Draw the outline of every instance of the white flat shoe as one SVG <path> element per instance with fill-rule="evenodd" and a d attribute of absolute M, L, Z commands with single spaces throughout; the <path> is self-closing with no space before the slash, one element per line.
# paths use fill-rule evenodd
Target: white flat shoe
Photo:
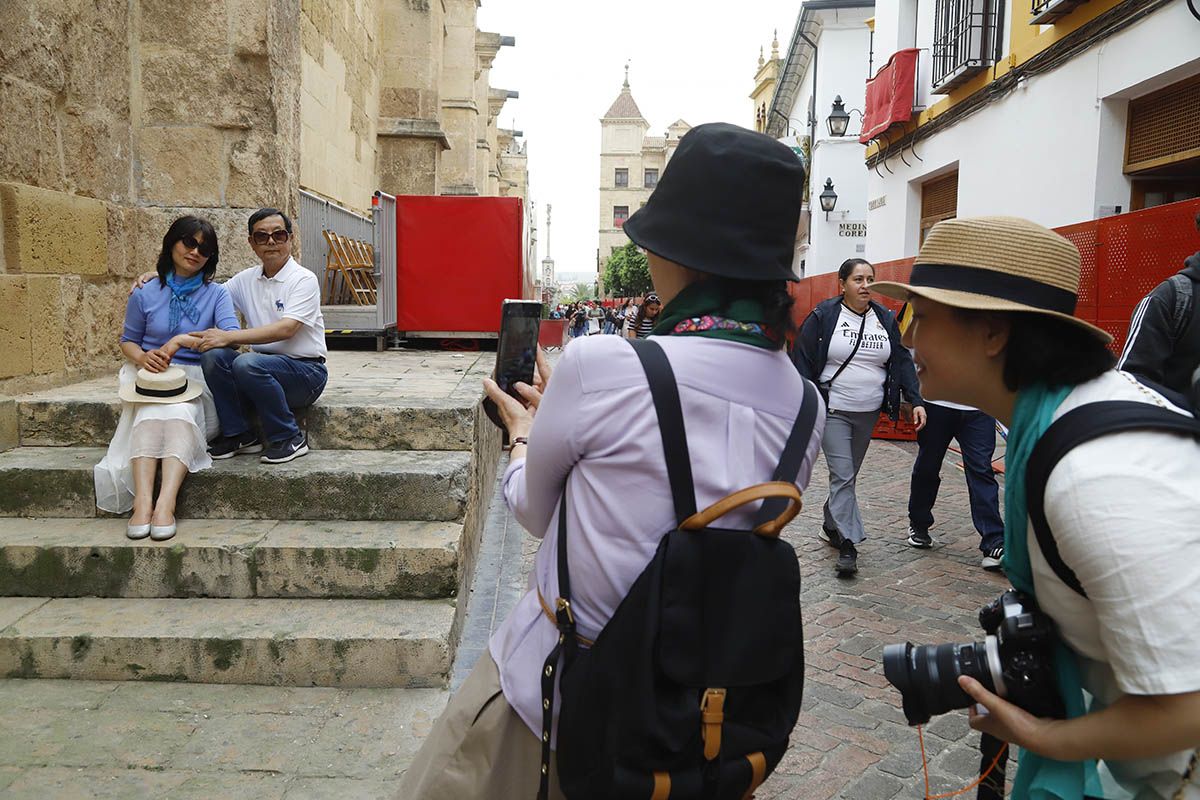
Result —
<path fill-rule="evenodd" d="M 174 522 L 165 526 L 159 526 L 151 525 L 149 532 L 150 538 L 155 541 L 163 541 L 174 537 L 177 531 L 177 526 Z"/>
<path fill-rule="evenodd" d="M 127 527 L 127 537 L 132 540 L 139 540 L 151 535 L 151 525 L 147 523 L 139 525 L 129 524 Z"/>

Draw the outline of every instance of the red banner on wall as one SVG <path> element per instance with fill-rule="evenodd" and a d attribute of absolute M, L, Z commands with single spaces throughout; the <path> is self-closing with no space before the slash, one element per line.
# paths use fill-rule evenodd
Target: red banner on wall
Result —
<path fill-rule="evenodd" d="M 911 119 L 915 88 L 916 69 L 919 50 L 914 48 L 897 51 L 866 85 L 866 98 L 862 132 L 859 138 L 860 142 L 865 144 L 898 122 L 905 122 Z"/>

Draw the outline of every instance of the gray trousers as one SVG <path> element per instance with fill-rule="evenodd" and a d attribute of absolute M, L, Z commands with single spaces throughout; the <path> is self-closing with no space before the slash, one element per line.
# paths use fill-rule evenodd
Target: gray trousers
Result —
<path fill-rule="evenodd" d="M 851 412 L 834 410 L 828 413 L 823 435 L 822 446 L 829 472 L 829 493 L 824 505 L 824 526 L 827 531 L 837 530 L 843 538 L 857 544 L 866 537 L 856 495 L 856 480 L 870 442 L 871 434 L 879 416 L 879 411 Z"/>

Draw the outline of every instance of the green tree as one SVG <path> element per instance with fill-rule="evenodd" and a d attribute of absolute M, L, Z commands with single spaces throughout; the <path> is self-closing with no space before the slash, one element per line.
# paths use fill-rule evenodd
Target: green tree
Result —
<path fill-rule="evenodd" d="M 592 299 L 595 292 L 595 285 L 591 283 L 585 283 L 582 282 L 573 284 L 566 295 L 566 299 L 570 302 L 580 302 Z"/>
<path fill-rule="evenodd" d="M 614 251 L 605 264 L 604 282 L 609 293 L 616 296 L 639 296 L 651 290 L 651 282 L 647 258 L 634 243 L 630 242 Z"/>

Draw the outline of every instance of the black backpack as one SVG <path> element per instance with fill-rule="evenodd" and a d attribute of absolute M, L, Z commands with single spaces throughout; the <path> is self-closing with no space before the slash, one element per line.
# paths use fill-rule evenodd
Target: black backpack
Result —
<path fill-rule="evenodd" d="M 798 562 L 794 549 L 777 535 L 800 509 L 800 493 L 795 483 L 820 408 L 815 387 L 805 380 L 803 402 L 771 482 L 739 491 L 698 514 L 678 390 L 670 364 L 657 343 L 631 340 L 648 379 L 659 423 L 678 526 L 663 536 L 654 555 L 594 643 L 582 642 L 575 630 L 567 560 L 566 491 L 559 514 L 557 564 L 560 595 L 553 608 L 560 640 L 545 662 L 542 677 L 543 717 L 540 799 L 547 798 L 555 679 L 559 679 L 562 704 L 557 739 L 558 776 L 563 793 L 572 800 L 744 798 L 762 783 L 782 758 L 800 710 L 803 685 L 803 643 Z M 734 508 L 764 499 L 751 531 L 707 527 Z"/>
<path fill-rule="evenodd" d="M 1147 430 L 1179 433 L 1200 439 L 1200 420 L 1160 407 L 1137 401 L 1099 401 L 1085 404 L 1069 411 L 1053 422 L 1034 446 L 1026 468 L 1026 491 L 1028 512 L 1042 554 L 1059 579 L 1079 595 L 1086 597 L 1086 592 L 1074 572 L 1062 559 L 1047 520 L 1045 512 L 1045 487 L 1053 467 L 1075 446 L 1108 434 L 1126 431 Z M 1178 404 L 1183 399 L 1173 393 L 1158 389 Z"/>

